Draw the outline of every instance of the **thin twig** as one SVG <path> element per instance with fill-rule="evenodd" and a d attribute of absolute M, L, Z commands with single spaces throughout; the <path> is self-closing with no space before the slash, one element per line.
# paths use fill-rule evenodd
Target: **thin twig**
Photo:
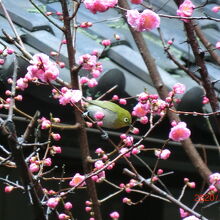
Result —
<path fill-rule="evenodd" d="M 18 33 L 17 32 L 17 31 L 11 18 L 9 14 L 2 1 L 3 0 L 0 0 L 0 5 L 2 8 L 4 12 L 4 14 L 9 23 L 9 24 L 11 27 L 14 33 L 19 45 L 24 49 L 25 48 L 23 43 Z"/>
<path fill-rule="evenodd" d="M 8 116 L 7 120 L 11 121 L 13 117 L 13 111 L 15 104 L 15 98 L 16 88 L 17 72 L 18 68 L 18 64 L 16 56 L 14 56 L 14 64 L 13 79 L 11 90 L 11 96 L 9 108 Z"/>

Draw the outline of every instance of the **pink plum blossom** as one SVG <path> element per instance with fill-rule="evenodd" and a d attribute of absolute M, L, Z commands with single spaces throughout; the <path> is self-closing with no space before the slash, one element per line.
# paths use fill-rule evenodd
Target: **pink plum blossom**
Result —
<path fill-rule="evenodd" d="M 47 203 L 46 204 L 47 206 L 51 208 L 55 208 L 58 204 L 60 200 L 57 196 L 56 198 L 52 198 L 48 199 Z"/>
<path fill-rule="evenodd" d="M 177 11 L 177 15 L 183 17 L 191 17 L 193 13 L 195 6 L 191 1 L 192 0 L 185 0 L 179 7 Z M 189 22 L 189 20 L 185 19 L 181 19 L 185 22 Z"/>
<path fill-rule="evenodd" d="M 169 134 L 169 138 L 173 140 L 174 141 L 179 141 L 177 142 L 187 139 L 191 135 L 191 131 L 186 127 L 186 123 L 184 122 L 179 122 L 176 126 L 172 127 Z"/>
<path fill-rule="evenodd" d="M 209 178 L 209 182 L 212 184 L 217 184 L 215 183 L 220 184 L 220 173 L 214 173 L 210 175 Z"/>
<path fill-rule="evenodd" d="M 86 184 L 84 180 L 85 178 L 85 176 L 81 175 L 78 173 L 76 173 L 73 177 L 71 181 L 70 180 L 69 185 L 73 187 L 79 184 L 80 183 L 81 183 L 80 186 L 84 186 Z"/>
<path fill-rule="evenodd" d="M 152 10 L 146 9 L 141 13 L 137 12 L 139 11 L 135 9 L 136 10 L 128 10 L 126 15 L 128 23 L 130 24 L 132 28 L 133 28 L 137 31 L 141 32 L 146 31 L 150 31 L 160 26 L 160 17 L 154 12 Z"/>
<path fill-rule="evenodd" d="M 96 79 L 94 78 L 93 78 L 89 80 L 87 84 L 89 88 L 93 88 L 98 85 L 98 83 Z"/>
<path fill-rule="evenodd" d="M 110 8 L 116 7 L 115 6 L 118 2 L 118 0 L 84 0 L 84 3 L 85 7 L 93 13 L 96 14 L 94 13 L 100 12 L 104 12 L 108 10 Z"/>
<path fill-rule="evenodd" d="M 183 94 L 184 93 L 186 89 L 185 85 L 180 83 L 176 83 L 173 87 L 173 90 L 175 94 Z"/>
<path fill-rule="evenodd" d="M 149 105 L 145 104 L 138 103 L 133 109 L 132 115 L 138 117 L 142 117 L 146 116 L 146 115 L 149 111 Z"/>
<path fill-rule="evenodd" d="M 96 167 L 94 168 L 100 169 L 104 167 L 104 164 L 102 160 L 97 160 L 99 161 L 96 161 L 94 165 Z"/>
<path fill-rule="evenodd" d="M 75 104 L 76 103 L 81 100 L 82 96 L 82 91 L 80 90 L 76 90 L 68 89 L 65 87 L 61 88 L 62 94 L 59 98 L 59 102 L 61 105 L 65 105 L 71 103 Z"/>

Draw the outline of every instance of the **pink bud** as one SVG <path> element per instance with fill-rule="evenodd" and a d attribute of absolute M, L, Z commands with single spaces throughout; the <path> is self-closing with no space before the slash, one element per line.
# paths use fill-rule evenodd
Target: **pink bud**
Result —
<path fill-rule="evenodd" d="M 136 135 L 139 134 L 139 129 L 135 127 L 133 127 L 133 130 L 132 128 L 131 132 Z"/>
<path fill-rule="evenodd" d="M 163 174 L 164 171 L 162 169 L 158 169 L 157 174 L 159 175 Z"/>
<path fill-rule="evenodd" d="M 91 128 L 93 125 L 94 124 L 90 122 L 86 122 L 87 127 Z"/>
<path fill-rule="evenodd" d="M 8 78 L 7 80 L 8 84 L 12 84 L 13 82 L 12 78 Z"/>
<path fill-rule="evenodd" d="M 73 205 L 72 207 L 72 203 L 68 202 L 67 201 L 64 205 L 64 207 L 67 211 L 68 210 L 72 209 Z"/>
<path fill-rule="evenodd" d="M 114 38 L 117 40 L 120 40 L 120 35 L 116 34 L 114 34 Z"/>
<path fill-rule="evenodd" d="M 158 177 L 156 176 L 155 175 L 152 179 L 153 183 L 154 182 L 158 181 Z"/>
<path fill-rule="evenodd" d="M 57 10 L 56 15 L 58 16 L 62 16 L 63 15 L 62 12 L 58 12 Z"/>
<path fill-rule="evenodd" d="M 189 182 L 189 179 L 188 178 L 184 178 L 184 182 L 187 183 Z"/>
<path fill-rule="evenodd" d="M 121 188 L 125 188 L 125 184 L 123 183 L 122 183 L 118 186 Z"/>
<path fill-rule="evenodd" d="M 119 103 L 122 105 L 126 105 L 127 103 L 126 99 L 119 99 Z"/>
<path fill-rule="evenodd" d="M 94 116 L 96 120 L 102 120 L 105 116 L 103 112 L 96 112 Z"/>
<path fill-rule="evenodd" d="M 14 50 L 9 48 L 7 48 L 7 54 L 11 55 L 12 54 L 14 53 Z"/>
<path fill-rule="evenodd" d="M 117 95 L 113 95 L 112 100 L 117 101 L 119 98 Z"/>
<path fill-rule="evenodd" d="M 194 188 L 196 187 L 196 183 L 194 182 L 189 182 L 187 183 L 188 187 L 193 188 Z"/>
<path fill-rule="evenodd" d="M 60 213 L 58 217 L 59 219 L 60 220 L 65 220 L 70 219 L 70 216 L 67 215 L 63 213 L 61 213 L 61 215 Z"/>
<path fill-rule="evenodd" d="M 103 152 L 102 148 L 97 148 L 95 152 L 95 153 L 100 154 L 104 154 L 104 150 Z"/>
<path fill-rule="evenodd" d="M 58 56 L 58 53 L 54 51 L 51 51 L 50 54 L 52 56 Z"/>
<path fill-rule="evenodd" d="M 51 132 L 53 133 L 51 133 L 52 138 L 56 141 L 59 141 L 61 138 L 60 134 L 56 133 Z"/>
<path fill-rule="evenodd" d="M 168 40 L 167 44 L 172 45 L 173 43 L 173 41 L 172 40 Z"/>
<path fill-rule="evenodd" d="M 58 64 L 60 68 L 64 68 L 66 66 L 64 62 L 58 62 Z"/>
<path fill-rule="evenodd" d="M 47 203 L 46 203 L 48 207 L 53 208 L 55 208 L 58 204 L 60 199 L 58 197 L 56 198 L 52 198 L 48 199 Z"/>
<path fill-rule="evenodd" d="M 43 162 L 45 166 L 51 166 L 52 164 L 51 158 L 46 158 Z"/>
<path fill-rule="evenodd" d="M 130 204 L 131 202 L 131 200 L 129 198 L 125 197 L 124 197 L 122 201 L 124 202 L 122 203 Z"/>
<path fill-rule="evenodd" d="M 111 41 L 109 40 L 103 40 L 101 43 L 102 45 L 106 47 L 106 46 L 110 46 L 111 45 Z"/>
<path fill-rule="evenodd" d="M 218 13 L 220 9 L 220 6 L 214 6 L 212 9 L 212 10 L 214 13 Z"/>
<path fill-rule="evenodd" d="M 140 153 L 140 150 L 136 148 L 133 148 L 132 153 L 133 154 L 135 155 Z"/>
<path fill-rule="evenodd" d="M 6 193 L 10 193 L 14 188 L 14 186 L 9 185 L 7 186 L 6 186 L 4 190 Z"/>
<path fill-rule="evenodd" d="M 87 206 L 91 206 L 92 204 L 92 202 L 87 200 L 85 203 Z"/>
<path fill-rule="evenodd" d="M 3 60 L 5 59 L 0 59 L 0 65 L 3 65 L 5 61 Z"/>
<path fill-rule="evenodd" d="M 85 206 L 85 211 L 88 212 L 89 212 L 93 209 L 92 208 L 87 206 L 86 208 Z"/>
<path fill-rule="evenodd" d="M 115 212 L 110 213 L 110 217 L 113 219 L 118 219 L 120 216 L 118 212 L 114 211 Z"/>
<path fill-rule="evenodd" d="M 140 118 L 140 123 L 143 124 L 147 124 L 148 122 L 148 117 L 146 116 L 144 116 Z"/>
<path fill-rule="evenodd" d="M 52 12 L 46 12 L 46 16 L 49 16 L 53 14 Z"/>
<path fill-rule="evenodd" d="M 6 90 L 5 93 L 5 95 L 10 96 L 11 95 L 11 91 L 10 90 Z"/>
<path fill-rule="evenodd" d="M 61 43 L 63 44 L 67 44 L 67 41 L 66 40 L 62 40 Z"/>
<path fill-rule="evenodd" d="M 100 128 L 101 127 L 103 126 L 103 121 L 98 121 L 97 124 Z"/>
<path fill-rule="evenodd" d="M 39 170 L 39 165 L 35 164 L 36 163 L 31 163 L 29 167 L 29 169 L 32 173 L 40 171 Z"/>
<path fill-rule="evenodd" d="M 205 96 L 204 95 L 202 102 L 204 104 L 210 103 L 209 102 L 209 98 L 208 98 Z"/>
<path fill-rule="evenodd" d="M 23 99 L 23 96 L 21 95 L 17 95 L 15 98 L 15 100 L 20 101 L 24 100 Z"/>
<path fill-rule="evenodd" d="M 120 137 L 122 140 L 123 140 L 127 138 L 127 135 L 125 134 L 121 134 Z"/>

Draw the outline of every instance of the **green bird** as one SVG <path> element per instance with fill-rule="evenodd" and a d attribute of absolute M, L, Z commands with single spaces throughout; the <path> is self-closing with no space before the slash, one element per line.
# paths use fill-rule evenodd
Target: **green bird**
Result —
<path fill-rule="evenodd" d="M 104 115 L 103 121 L 103 125 L 102 127 L 106 128 L 115 129 L 119 129 L 123 127 L 130 126 L 132 121 L 131 115 L 128 111 L 116 104 L 112 102 L 108 101 L 104 101 L 94 100 L 90 101 L 86 100 L 87 103 L 86 108 L 89 115 L 89 116 L 95 120 L 95 117 L 94 117 L 97 112 L 102 112 Z"/>

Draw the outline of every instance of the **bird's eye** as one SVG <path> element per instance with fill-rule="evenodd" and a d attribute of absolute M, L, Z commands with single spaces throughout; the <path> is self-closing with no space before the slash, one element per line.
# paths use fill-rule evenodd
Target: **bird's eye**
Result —
<path fill-rule="evenodd" d="M 124 122 L 127 123 L 129 122 L 129 119 L 128 118 L 124 118 Z"/>

